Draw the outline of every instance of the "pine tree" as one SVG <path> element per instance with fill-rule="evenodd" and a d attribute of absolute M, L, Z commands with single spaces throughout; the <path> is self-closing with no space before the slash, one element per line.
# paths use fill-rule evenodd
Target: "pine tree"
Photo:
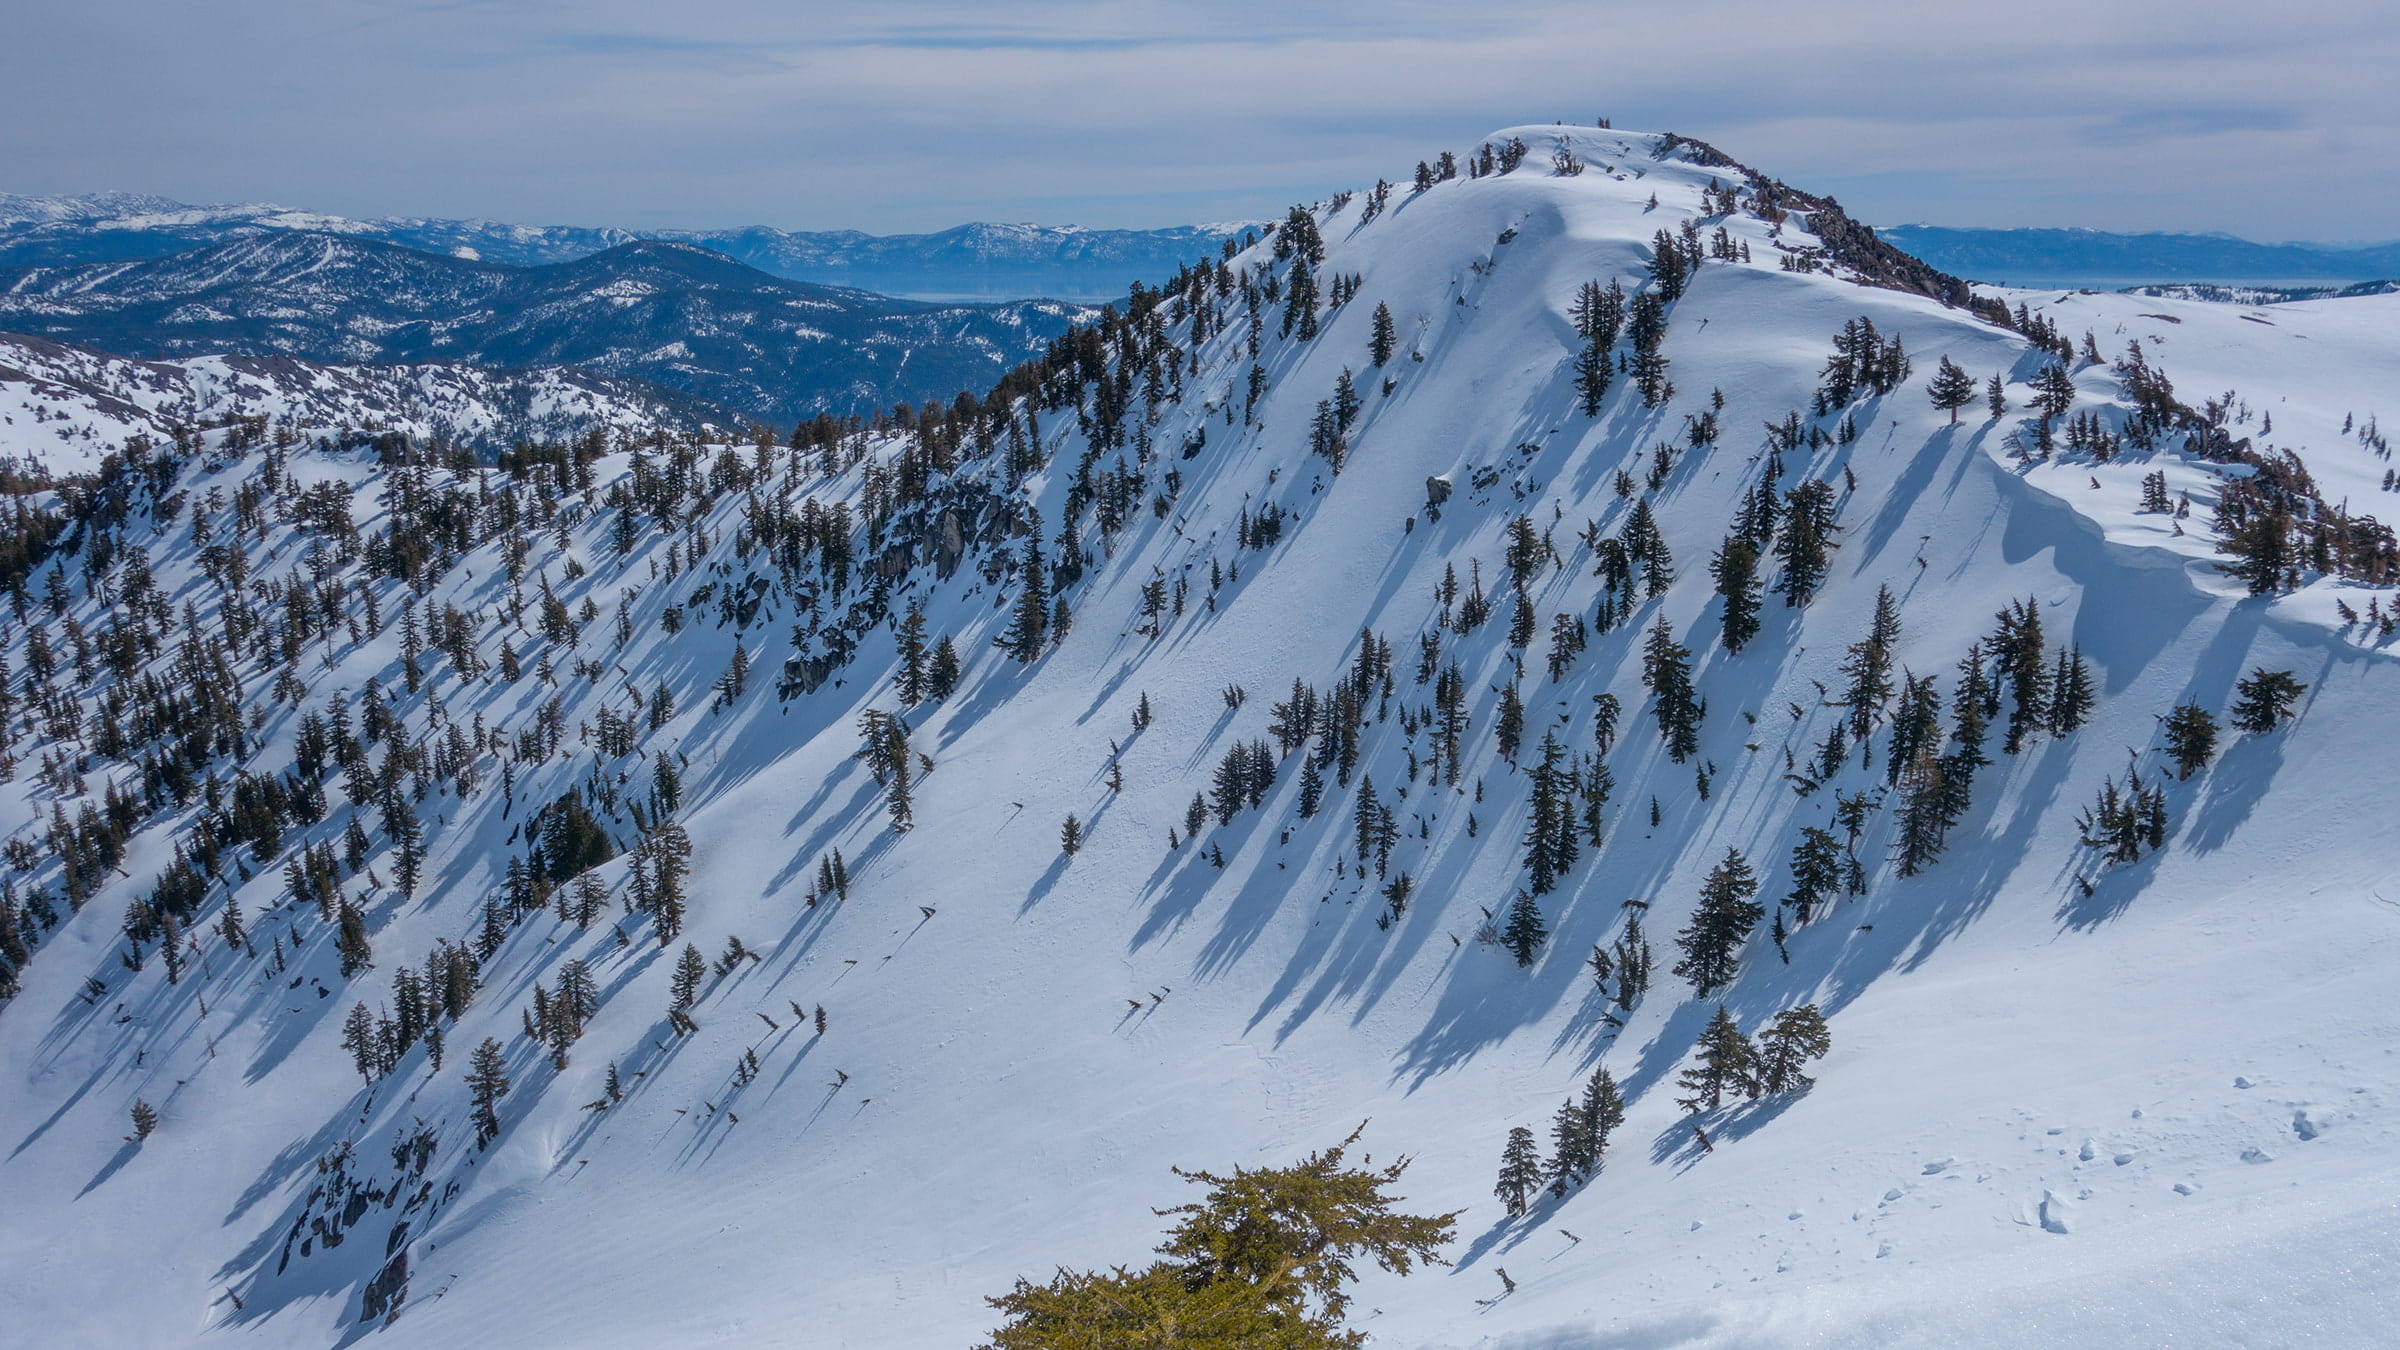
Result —
<path fill-rule="evenodd" d="M 133 1138 L 137 1143 L 146 1140 L 155 1129 L 159 1119 L 157 1111 L 146 1100 L 136 1099 L 129 1112 L 134 1132 Z"/>
<path fill-rule="evenodd" d="M 353 1005 L 344 1022 L 340 1045 L 352 1054 L 354 1066 L 365 1081 L 371 1084 L 382 1072 L 382 1051 L 376 1019 L 363 1001 Z"/>
<path fill-rule="evenodd" d="M 987 1301 L 1009 1318 L 990 1338 L 988 1350 L 1059 1350 L 1063 1347 L 1171 1347 L 1181 1350 L 1329 1350 L 1362 1342 L 1363 1334 L 1343 1330 L 1356 1263 L 1367 1257 L 1394 1274 L 1407 1274 L 1417 1261 L 1440 1263 L 1436 1249 L 1452 1237 L 1456 1215 L 1416 1216 L 1394 1212 L 1388 1190 L 1406 1170 L 1406 1159 L 1371 1171 L 1343 1167 L 1343 1152 L 1359 1137 L 1355 1132 L 1341 1145 L 1286 1168 L 1241 1168 L 1229 1176 L 1175 1169 L 1184 1180 L 1209 1188 L 1206 1201 L 1156 1211 L 1180 1220 L 1158 1252 L 1165 1258 L 1140 1271 L 1082 1272 L 1060 1269 L 1046 1286 L 1019 1280 L 1013 1292 Z"/>
<path fill-rule="evenodd" d="M 2004 416 L 2009 409 L 2005 394 L 2003 376 L 1995 371 L 1988 379 L 1985 385 L 1985 399 L 1992 419 L 1997 420 Z"/>
<path fill-rule="evenodd" d="M 1396 351 L 1396 331 L 1393 317 L 1386 303 L 1378 303 L 1372 317 L 1370 344 L 1370 353 L 1373 364 L 1378 367 L 1385 365 Z"/>
<path fill-rule="evenodd" d="M 1533 966 L 1549 936 L 1538 904 L 1530 893 L 1520 890 L 1510 908 L 1502 934 L 1502 940 L 1521 968 Z"/>
<path fill-rule="evenodd" d="M 1705 880 L 1690 924 L 1678 936 L 1677 945 L 1685 955 L 1672 972 L 1690 982 L 1697 996 L 1705 998 L 1732 981 L 1736 973 L 1740 948 L 1763 915 L 1763 908 L 1753 900 L 1760 882 L 1738 849 L 1731 849 Z"/>
<path fill-rule="evenodd" d="M 1520 747 L 1524 720 L 1523 703 L 1514 680 L 1503 687 L 1495 727 L 1498 750 L 1502 758 L 1513 762 Z"/>
<path fill-rule="evenodd" d="M 2088 719 L 2097 699 L 2089 667 L 2078 646 L 2060 650 L 2053 672 L 2048 703 L 2048 729 L 2053 736 L 2062 736 L 2080 729 Z"/>
<path fill-rule="evenodd" d="M 1552 890 L 1561 876 L 1574 865 L 1578 852 L 1574 820 L 1567 801 L 1572 784 L 1561 766 L 1565 754 L 1552 731 L 1545 731 L 1536 762 L 1529 774 L 1531 781 L 1529 819 L 1524 840 L 1531 895 L 1538 897 Z"/>
<path fill-rule="evenodd" d="M 2063 416 L 2071 409 L 2077 395 L 2071 375 L 2063 364 L 2053 363 L 2043 367 L 2033 382 L 2034 394 L 2031 406 L 2041 415 L 2045 434 L 2050 423 Z"/>
<path fill-rule="evenodd" d="M 1019 591 L 1010 627 L 1000 643 L 1019 663 L 1030 663 L 1041 655 L 1048 632 L 1050 608 L 1040 537 L 1041 525 L 1039 512 L 1033 512 L 1031 517 L 1019 569 Z"/>
<path fill-rule="evenodd" d="M 1941 359 L 1936 375 L 1927 383 L 1928 394 L 1935 408 L 1948 412 L 1950 424 L 1956 425 L 1959 410 L 1977 400 L 1978 388 L 1976 380 L 1945 354 Z"/>
<path fill-rule="evenodd" d="M 1579 1103 L 1594 1171 L 1603 1162 L 1610 1137 L 1625 1119 L 1625 1107 L 1618 1086 L 1604 1064 L 1596 1068 L 1587 1083 Z"/>
<path fill-rule="evenodd" d="M 366 931 L 363 911 L 345 896 L 338 904 L 336 948 L 340 958 L 342 976 L 347 977 L 372 966 L 372 947 Z"/>
<path fill-rule="evenodd" d="M 926 621 L 921 600 L 911 604 L 896 633 L 898 663 L 897 692 L 903 704 L 914 705 L 926 697 L 930 684 L 929 655 L 926 640 Z"/>
<path fill-rule="evenodd" d="M 2215 717 L 2196 703 L 2187 702 L 2178 706 L 2162 721 L 2167 753 L 2174 765 L 2179 779 L 2188 779 L 2194 771 L 2204 766 L 2214 752 L 2218 731 Z"/>
<path fill-rule="evenodd" d="M 1660 733 L 1674 762 L 1683 763 L 1697 752 L 1699 728 L 1705 709 L 1695 698 L 1690 675 L 1690 652 L 1675 640 L 1662 615 L 1646 639 L 1644 654 L 1644 678 L 1654 695 L 1654 710 Z"/>
<path fill-rule="evenodd" d="M 1072 857 L 1080 850 L 1083 837 L 1083 828 L 1081 823 L 1073 813 L 1068 813 L 1062 826 L 1061 837 L 1061 848 L 1065 856 Z"/>
<path fill-rule="evenodd" d="M 2030 736 L 2046 729 L 2050 722 L 2049 696 L 2053 675 L 2045 659 L 2045 648 L 2038 602 L 2032 598 L 2012 603 L 1997 615 L 1998 628 L 1989 644 L 1995 675 L 2006 681 L 2012 697 L 2003 751 L 2009 754 L 2019 753 Z"/>
<path fill-rule="evenodd" d="M 1899 784 L 1902 793 L 1894 855 L 1899 876 L 1914 877 L 1938 859 L 1946 844 L 1946 833 L 1953 821 L 1950 805 L 1960 799 L 1947 782 L 1947 762 L 1928 748 L 1922 749 L 1904 770 Z"/>
<path fill-rule="evenodd" d="M 1941 698 L 1932 676 L 1915 677 L 1903 668 L 1901 679 L 1900 697 L 1892 718 L 1887 758 L 1887 783 L 1896 785 L 1905 769 L 1921 754 L 1929 750 L 1938 753 L 1942 737 L 1940 722 Z"/>
<path fill-rule="evenodd" d="M 1562 1101 L 1553 1118 L 1551 1153 L 1544 1175 L 1552 1195 L 1563 1196 L 1589 1176 L 1596 1161 L 1591 1155 L 1583 1113 L 1573 1098 Z"/>
<path fill-rule="evenodd" d="M 941 637 L 934 650 L 927 678 L 925 693 L 934 700 L 945 699 L 956 690 L 962 671 L 958 653 L 952 638 L 946 634 Z"/>
<path fill-rule="evenodd" d="M 1896 603 L 1887 586 L 1879 588 L 1869 633 L 1864 639 L 1851 645 L 1842 670 L 1850 678 L 1843 698 L 1851 737 L 1863 747 L 1881 717 L 1882 708 L 1893 692 L 1891 676 L 1894 650 L 1901 632 Z"/>
<path fill-rule="evenodd" d="M 1531 1199 L 1542 1187 L 1543 1169 L 1532 1130 L 1522 1125 L 1511 1129 L 1504 1150 L 1495 1191 L 1509 1217 L 1523 1217 L 1527 1212 Z"/>
<path fill-rule="evenodd" d="M 2237 730 L 2250 734 L 2270 734 L 2291 718 L 2293 707 L 2309 686 L 2296 680 L 2291 670 L 2269 671 L 2263 668 L 2253 668 L 2251 674 L 2236 684 L 2238 699 L 2230 711 L 2230 722 Z"/>
<path fill-rule="evenodd" d="M 1769 1094 L 1806 1090 L 1814 1080 L 1802 1070 L 1807 1061 L 1824 1057 L 1830 1050 L 1830 1034 L 1816 1005 L 1808 1004 L 1781 1012 L 1759 1037 L 1757 1051 L 1757 1079 L 1759 1091 Z"/>
<path fill-rule="evenodd" d="M 1783 570 L 1774 587 L 1790 608 L 1805 605 L 1821 585 L 1829 568 L 1834 533 L 1835 499 L 1831 484 L 1812 478 L 1796 485 L 1784 495 L 1783 529 L 1773 546 L 1774 554 L 1783 561 Z"/>
<path fill-rule="evenodd" d="M 1819 827 L 1803 827 L 1801 840 L 1794 846 L 1791 857 L 1792 888 L 1782 903 L 1792 909 L 1797 923 L 1804 926 L 1812 921 L 1819 906 L 1829 904 L 1840 890 L 1842 849 L 1840 842 L 1831 832 Z"/>
<path fill-rule="evenodd" d="M 498 1103 L 510 1090 L 502 1044 L 495 1039 L 487 1037 L 477 1047 L 471 1057 L 466 1083 L 469 1090 L 478 1149 L 487 1147 L 498 1136 L 501 1127 L 496 1108 Z"/>
<path fill-rule="evenodd" d="M 1718 1109 L 1729 1094 L 1754 1099 L 1757 1094 L 1755 1050 L 1722 1003 L 1693 1047 L 1699 1062 L 1679 1074 L 1676 1086 L 1687 1095 L 1677 1100 L 1679 1108 L 1693 1115 Z"/>
<path fill-rule="evenodd" d="M 1758 573 L 1758 552 L 1748 539 L 1736 534 L 1727 536 L 1709 566 L 1722 601 L 1722 642 L 1728 653 L 1739 653 L 1760 630 L 1761 582 Z"/>
<path fill-rule="evenodd" d="M 671 1010 L 682 1011 L 692 1007 L 707 973 L 706 962 L 694 944 L 687 943 L 679 957 L 671 979 Z"/>

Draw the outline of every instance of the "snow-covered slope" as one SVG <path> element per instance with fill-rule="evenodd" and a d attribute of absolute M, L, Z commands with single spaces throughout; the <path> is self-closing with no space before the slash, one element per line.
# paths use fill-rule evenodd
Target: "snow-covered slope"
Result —
<path fill-rule="evenodd" d="M 2319 611 L 2319 592 L 2388 614 L 2392 589 L 2319 578 L 2282 600 L 2234 594 L 2204 551 L 2214 493 L 2255 469 L 2198 410 L 2222 377 L 2328 485 L 2348 482 L 2391 332 L 2382 301 L 2328 302 L 2295 331 L 2187 314 L 2165 343 L 2126 317 L 2195 412 L 2155 449 L 2020 463 L 2031 418 L 1935 411 L 1924 385 L 1945 356 L 2024 407 L 2048 352 L 1928 295 L 1860 286 L 1815 246 L 1879 267 L 1828 213 L 1762 217 L 1759 182 L 1689 141 L 1532 126 L 1517 170 L 1341 199 L 938 424 L 799 452 L 627 447 L 588 468 L 469 478 L 318 453 L 149 463 L 110 497 L 114 561 L 93 565 L 94 522 L 30 578 L 9 666 L 53 665 L 87 712 L 74 726 L 21 680 L 7 812 L 19 928 L 35 948 L 0 1019 L 0 1315 L 58 1345 L 965 1346 L 992 1326 L 982 1300 L 1022 1274 L 1140 1259 L 1180 1188 L 1167 1167 L 1286 1161 L 1369 1120 L 1366 1147 L 1415 1157 L 1404 1188 L 1417 1208 L 1461 1211 L 1454 1267 L 1362 1286 L 1358 1321 L 1388 1346 L 2371 1344 L 2394 1317 L 2395 860 L 2380 750 L 2400 727 L 2387 641 Z M 1801 833 L 1884 788 L 1892 726 L 1814 768 L 1881 590 L 1899 602 L 1895 664 L 1955 695 L 1959 661 L 2013 601 L 2090 662 L 2099 698 L 2087 723 L 1990 752 L 1940 860 L 1905 878 L 1893 862 L 1897 797 L 1862 816 L 1866 886 L 1773 945 L 1761 924 L 1731 985 L 1703 1001 L 1668 970 L 1705 874 L 1738 848 L 1780 898 Z M 1707 562 L 1761 482 L 1830 484 L 1841 532 L 1822 588 L 1730 653 Z M 570 795 L 623 844 L 670 816 L 691 847 L 681 927 L 627 905 L 656 866 L 619 854 L 591 922 L 501 903 L 536 810 Z M 1588 281 L 1649 295 L 1653 238 L 1689 219 L 1718 252 L 1663 311 L 1669 395 L 1646 407 L 1627 372 L 1590 417 L 1577 407 L 1575 297 Z M 1814 1089 L 1704 1115 L 1704 1151 L 1673 1080 L 1719 1002 L 1749 1031 L 1796 1004 L 1821 1006 L 1834 1036 Z M 1551 935 L 1529 968 L 1479 934 L 1529 881 L 1522 847 L 1543 734 L 1610 769 L 1604 834 L 1537 903 Z M 176 750 L 219 781 L 124 804 L 123 857 L 107 862 L 100 794 L 173 755 L 97 649 L 87 681 L 57 601 L 96 647 L 232 706 L 251 734 Z M 1549 1116 L 1604 1065 L 1631 1105 L 1598 1176 L 1514 1219 L 1491 1196 L 1502 1138 Z M 397 970 L 481 947 L 473 1002 L 370 1082 L 343 1044 L 352 1009 L 393 1010 Z M 902 712 L 894 647 L 912 605 L 961 657 L 957 687 L 907 709 L 912 829 L 858 756 L 865 711 Z M 2290 670 L 2309 687 L 2296 723 L 2227 741 L 2189 780 L 2163 768 L 2157 718 L 2188 699 L 2222 714 L 2250 669 Z M 2164 788 L 2166 847 L 2105 867 L 2076 816 L 2129 770 Z M 1832 337 L 1862 315 L 1914 358 L 1912 378 L 1810 415 Z M 1644 686 L 1643 644 L 1661 625 L 1689 648 L 1706 716 L 1690 759 L 1670 758 Z M 1073 624 L 1027 664 L 1009 655 L 1031 520 Z M 1673 555 L 1673 584 L 1606 599 L 1595 566 L 1644 505 Z M 598 1005 L 558 1070 L 522 1030 L 578 960 Z M 126 906 L 171 873 L 189 947 L 171 983 L 155 934 L 127 969 Z M 1584 959 L 1642 918 L 1658 974 L 1629 1010 L 1595 988 Z M 295 850 L 320 845 L 375 965 L 349 975 Z M 479 1148 L 462 1073 L 486 1036 L 508 1048 L 497 1136 Z M 1191 831 L 1189 804 L 1251 742 L 1276 772 Z M 294 776 L 280 831 L 231 808 L 235 767 Z M 1282 322 L 1309 226 L 1322 236 L 1320 332 Z M 2151 470 L 2193 500 L 2178 540 L 2125 509 Z M 1395 826 L 1380 878 L 1353 833 L 1369 784 Z M 1431 707 L 1454 680 L 1468 724 L 1447 783 Z M 1324 700 L 1302 748 L 1274 754 L 1295 679 Z M 2117 348 L 2106 297 L 2067 297 L 2057 321 Z M 2126 420 L 2106 365 L 2076 372 L 2076 410 Z M 686 942 L 720 963 L 675 1025 L 675 969 Z M 152 655 L 102 634 L 198 611 Z M 324 721 L 338 698 L 345 731 L 383 732 L 338 772 Z M 1512 534 L 1535 636 L 1512 648 Z M 1494 735 L 1513 686 L 1526 731 L 1512 763 Z M 1589 639 L 1547 670 L 1554 614 Z M 422 830 L 422 874 L 402 894 L 403 841 Z M 1712 183 L 1740 188 L 1744 209 L 1705 217 Z M 231 576 L 240 633 L 213 655 Z M 159 1112 L 147 1140 L 125 1139 L 137 1098 Z M 30 887 L 49 889 L 54 930 L 25 915 Z M 1330 449 L 1345 371 L 1360 402 Z M 66 867 L 95 893 L 68 916 Z M 330 623 L 306 599 L 348 585 Z"/>
<path fill-rule="evenodd" d="M 236 418 L 264 419 L 302 437 L 349 438 L 393 433 L 480 450 L 506 449 L 520 442 L 572 439 L 595 429 L 736 426 L 736 415 L 664 388 L 569 368 L 500 371 L 445 364 L 370 366 L 319 365 L 286 357 L 206 356 L 176 361 L 140 361 L 17 334 L 0 334 L 0 457 L 57 476 L 90 472 L 134 434 L 165 444 L 183 431 Z"/>

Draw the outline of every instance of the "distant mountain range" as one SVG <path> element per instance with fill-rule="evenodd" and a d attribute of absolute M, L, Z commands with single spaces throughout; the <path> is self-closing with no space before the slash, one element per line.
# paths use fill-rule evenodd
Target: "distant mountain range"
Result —
<path fill-rule="evenodd" d="M 0 461 L 58 474 L 85 473 L 137 432 L 165 445 L 182 429 L 259 416 L 308 440 L 348 445 L 391 432 L 481 451 L 574 438 L 594 429 L 739 429 L 740 420 L 724 410 L 644 381 L 604 377 L 568 367 L 499 372 L 451 364 L 325 365 L 285 356 L 207 356 L 174 362 L 131 359 L 35 337 L 0 332 Z"/>
<path fill-rule="evenodd" d="M 695 245 L 661 241 L 625 242 L 568 262 L 523 267 L 468 260 L 350 235 L 306 230 L 247 232 L 165 257 L 0 270 L 0 328 L 154 360 L 233 352 L 345 363 L 444 363 L 511 369 L 569 366 L 664 386 L 741 415 L 786 425 L 822 413 L 856 413 L 988 387 L 1005 369 L 1031 356 L 1089 311 L 1064 302 L 1024 301 L 1000 305 L 936 305 L 780 279 Z"/>
<path fill-rule="evenodd" d="M 1935 267 L 1975 281 L 2016 286 L 2066 286 L 2114 289 L 2138 285 L 2186 282 L 2274 288 L 2315 287 L 2400 278 L 2400 242 L 2354 246 L 2258 243 L 2227 235 L 2161 233 L 2123 234 L 2081 229 L 1986 229 L 1906 225 L 1877 229 L 1880 236 Z"/>
<path fill-rule="evenodd" d="M 760 226 L 710 231 L 514 225 L 488 221 L 416 218 L 352 219 L 259 204 L 197 206 L 155 196 L 107 193 L 46 197 L 0 194 L 0 267 L 52 266 L 161 257 L 235 239 L 291 232 L 334 234 L 496 264 L 530 267 L 571 261 L 643 239 L 696 244 L 783 279 L 852 287 L 908 298 L 1002 300 L 1039 297 L 1094 301 L 1122 297 L 1133 279 L 1157 285 L 1185 264 L 1217 255 L 1224 240 L 1249 228 L 1243 223 L 1144 230 L 1104 230 L 1022 224 L 973 223 L 930 234 L 878 236 L 855 231 L 795 232 Z"/>

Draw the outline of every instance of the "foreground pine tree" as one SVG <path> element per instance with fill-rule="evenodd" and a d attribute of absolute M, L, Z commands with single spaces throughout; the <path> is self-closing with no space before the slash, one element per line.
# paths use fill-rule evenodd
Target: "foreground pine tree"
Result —
<path fill-rule="evenodd" d="M 1422 1216 L 1397 1212 L 1390 1190 L 1408 1166 L 1407 1158 L 1376 1170 L 1345 1167 L 1345 1153 L 1361 1136 L 1355 1131 L 1341 1143 L 1285 1168 L 1237 1169 L 1230 1175 L 1175 1169 L 1177 1176 L 1208 1188 L 1205 1200 L 1156 1212 L 1180 1220 L 1157 1252 L 1163 1258 L 1136 1272 L 1120 1265 L 1106 1272 L 1060 1270 L 1044 1285 L 1020 1279 L 1011 1293 L 986 1300 L 1008 1319 L 979 1350 L 1352 1350 L 1365 1344 L 1365 1333 L 1344 1328 L 1359 1258 L 1370 1258 L 1384 1270 L 1405 1275 L 1419 1263 L 1445 1264 L 1436 1252 L 1453 1236 L 1456 1213 Z"/>

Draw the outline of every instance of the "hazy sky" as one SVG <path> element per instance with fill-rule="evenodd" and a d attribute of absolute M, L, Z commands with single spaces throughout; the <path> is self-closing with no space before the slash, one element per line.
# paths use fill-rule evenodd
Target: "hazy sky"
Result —
<path fill-rule="evenodd" d="M 1254 217 L 1386 176 L 1506 125 L 1610 116 L 1618 127 L 1693 134 L 1792 184 L 1832 193 L 1870 222 L 2223 230 L 2271 240 L 2400 237 L 2400 6 L 2389 0 L 2097 0 L 1958 3 L 1460 0 L 948 3 L 732 0 L 13 0 L 0 29 L 0 191 L 150 191 L 195 201 L 268 200 L 350 215 L 483 216 L 517 222 L 927 230 L 975 218 L 1133 226 Z"/>

